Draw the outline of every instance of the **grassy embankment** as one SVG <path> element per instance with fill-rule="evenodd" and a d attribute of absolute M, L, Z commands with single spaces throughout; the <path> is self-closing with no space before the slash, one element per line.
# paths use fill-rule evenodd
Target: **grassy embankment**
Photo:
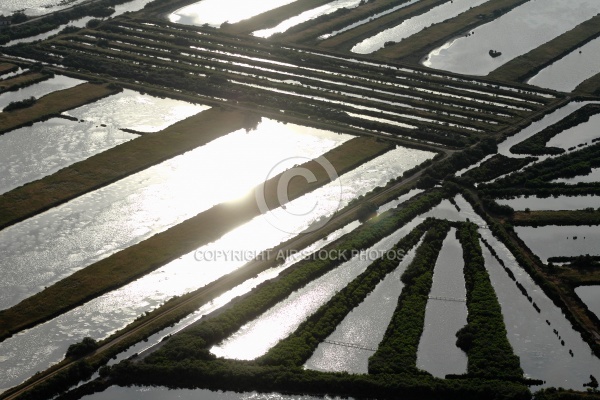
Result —
<path fill-rule="evenodd" d="M 217 239 L 230 230 L 246 221 L 261 214 L 252 191 L 243 199 L 230 203 L 222 203 L 164 232 L 158 234 L 136 245 L 130 247 L 75 273 L 11 308 L 0 312 L 0 324 L 5 332 L 0 332 L 0 339 L 58 315 L 106 292 L 121 286 L 205 244 Z M 394 145 L 378 142 L 374 139 L 361 137 L 349 141 L 325 154 L 338 173 L 342 174 L 391 149 Z M 329 182 L 329 178 L 325 170 L 314 161 L 310 161 L 302 165 L 316 174 L 317 182 L 307 183 L 303 178 L 297 177 L 291 180 L 288 189 L 288 197 L 292 200 Z M 280 175 L 269 180 L 265 185 L 266 203 L 271 209 L 279 204 L 276 194 Z"/>
<path fill-rule="evenodd" d="M 101 85 L 89 83 L 85 83 L 69 89 L 54 92 L 42 97 L 31 107 L 8 112 L 0 113 L 0 134 L 8 132 L 8 131 L 50 118 L 65 111 L 90 103 L 107 96 L 119 92 L 117 88 L 110 88 L 106 85 Z"/>
<path fill-rule="evenodd" d="M 348 51 L 357 43 L 367 38 L 372 36 L 385 29 L 398 25 L 402 21 L 427 12 L 428 10 L 450 0 L 423 0 L 416 3 L 374 20 L 350 30 L 319 42 L 318 46 L 325 49 L 345 50 Z M 344 18 L 349 26 L 356 19 L 362 19 L 367 18 L 372 14 L 368 13 L 358 18 L 352 14 L 350 14 Z M 389 9 L 394 7 L 391 3 Z"/>
<path fill-rule="evenodd" d="M 47 73 L 34 72 L 30 73 L 26 73 L 15 77 L 0 81 L 0 93 L 17 90 L 24 87 L 29 86 L 34 84 L 51 78 L 53 76 Z"/>
<path fill-rule="evenodd" d="M 290 18 L 298 15 L 305 11 L 310 10 L 314 8 L 319 7 L 331 2 L 331 0 L 306 0 L 302 1 L 296 1 L 291 3 L 260 14 L 248 19 L 232 24 L 225 24 L 219 29 L 231 34 L 250 34 L 257 30 L 271 28 Z"/>
<path fill-rule="evenodd" d="M 580 210 L 578 211 L 529 211 L 515 212 L 512 218 L 513 225 L 524 226 L 538 226 L 559 225 L 563 226 L 570 225 L 600 225 L 600 211 L 594 210 L 587 211 L 585 210 Z"/>
<path fill-rule="evenodd" d="M 597 15 L 572 29 L 535 49 L 510 61 L 497 69 L 491 72 L 488 77 L 503 80 L 524 81 L 532 77 L 544 68 L 550 65 L 586 43 L 600 36 L 600 16 Z"/>
<path fill-rule="evenodd" d="M 6 227 L 122 178 L 209 142 L 230 132 L 243 128 L 249 121 L 249 116 L 241 112 L 211 109 L 179 122 L 155 134 L 145 135 L 65 168 L 51 175 L 20 187 L 0 196 L 0 228 Z M 92 90 L 97 85 L 91 85 Z"/>
<path fill-rule="evenodd" d="M 10 73 L 15 71 L 18 70 L 19 67 L 17 65 L 9 63 L 0 63 L 0 77 L 1 79 L 1 75 Z"/>
<path fill-rule="evenodd" d="M 504 13 L 528 1 L 529 0 L 493 0 L 473 8 L 453 18 L 441 23 L 435 25 L 411 36 L 409 40 L 404 40 L 397 44 L 386 47 L 375 52 L 373 56 L 388 59 L 397 59 L 418 64 L 422 58 L 435 48 L 441 46 L 449 40 L 455 37 L 463 35 L 478 26 L 497 18 L 500 14 Z"/>

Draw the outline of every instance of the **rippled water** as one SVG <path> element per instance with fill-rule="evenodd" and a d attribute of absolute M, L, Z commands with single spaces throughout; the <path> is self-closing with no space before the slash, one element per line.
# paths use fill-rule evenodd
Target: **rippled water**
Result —
<path fill-rule="evenodd" d="M 500 199 L 496 200 L 499 204 L 508 205 L 515 210 L 522 211 L 528 208 L 533 211 L 542 210 L 580 210 L 591 207 L 595 209 L 600 205 L 600 196 L 588 195 L 583 196 L 562 196 L 541 198 L 536 196 L 527 197 L 521 196 L 511 199 Z"/>
<path fill-rule="evenodd" d="M 541 87 L 562 91 L 569 92 L 573 90 L 584 81 L 600 72 L 600 38 L 597 38 L 582 46 L 576 49 L 569 54 L 545 68 L 527 82 L 529 84 Z"/>
<path fill-rule="evenodd" d="M 410 250 L 400 263 L 397 269 L 385 277 L 365 299 L 362 303 L 350 312 L 326 340 L 330 342 L 321 342 L 311 357 L 304 366 L 307 369 L 333 372 L 368 373 L 368 358 L 374 354 L 367 348 L 375 349 L 379 346 L 395 310 L 398 299 L 404 286 L 400 278 L 406 268 L 414 258 L 416 247 Z M 355 344 L 364 349 L 333 344 L 330 341 Z M 404 231 L 412 230 L 417 224 L 415 220 L 403 227 Z"/>
<path fill-rule="evenodd" d="M 240 130 L 215 140 L 208 144 L 123 179 L 108 186 L 87 194 L 0 232 L 0 252 L 4 255 L 0 261 L 0 268 L 3 278 L 0 293 L 0 308 L 6 308 L 82 268 L 181 222 L 221 202 L 241 197 L 263 180 L 271 168 L 282 171 L 290 167 L 294 160 L 280 161 L 299 155 L 311 158 L 316 157 L 347 140 L 351 137 L 264 119 L 256 131 L 250 133 Z M 231 168 L 242 164 L 245 168 Z M 216 175 L 210 171 L 220 171 Z"/>
<path fill-rule="evenodd" d="M 319 200 L 314 212 L 301 216 L 286 215 L 285 230 L 277 229 L 265 216 L 258 216 L 251 221 L 231 231 L 218 240 L 184 256 L 121 288 L 99 297 L 57 318 L 15 336 L 0 344 L 0 352 L 10 355 L 4 362 L 0 362 L 0 368 L 8 371 L 4 381 L 0 380 L 0 387 L 9 387 L 18 384 L 38 370 L 43 370 L 53 363 L 60 361 L 69 345 L 89 336 L 101 340 L 116 330 L 124 327 L 140 315 L 155 308 L 174 296 L 183 294 L 199 288 L 240 267 L 257 253 L 275 246 L 293 237 L 324 215 L 332 214 L 338 206 L 337 201 L 330 201 L 331 197 L 339 199 L 340 183 L 334 182 L 316 190 L 313 196 Z M 398 158 L 418 163 L 419 157 L 433 157 L 434 153 L 418 152 L 416 156 L 411 156 L 414 150 L 400 148 L 364 164 L 361 168 L 342 175 L 342 206 L 352 199 L 369 191 L 382 182 L 386 182 L 414 165 L 396 166 Z M 276 210 L 281 219 L 287 213 L 312 202 L 307 195 L 289 203 L 285 209 Z M 356 225 L 351 225 L 343 230 L 329 236 L 322 244 L 354 229 Z M 308 250 L 319 248 L 320 242 Z M 235 257 L 223 255 L 235 253 Z M 210 312 L 209 308 L 198 312 Z M 280 254 L 270 254 L 276 257 Z"/>
<path fill-rule="evenodd" d="M 575 291 L 580 298 L 595 315 L 600 319 L 600 286 L 596 285 L 590 286 L 581 286 L 576 288 Z"/>
<path fill-rule="evenodd" d="M 52 78 L 42 82 L 26 87 L 14 92 L 7 92 L 0 94 L 0 110 L 4 109 L 10 102 L 20 101 L 32 97 L 32 96 L 38 99 L 43 96 L 53 92 L 70 88 L 78 85 L 84 83 L 84 81 L 60 75 L 57 75 Z"/>
<path fill-rule="evenodd" d="M 308 317 L 366 269 L 375 258 L 365 257 L 355 257 L 310 283 L 301 289 L 296 291 L 260 316 L 242 327 L 230 337 L 220 344 L 212 347 L 211 352 L 220 357 L 244 360 L 251 360 L 263 355 L 280 341 L 290 335 Z M 393 234 L 383 239 L 367 250 L 366 254 L 385 252 L 389 250 L 401 239 L 409 233 L 412 228 L 407 226 L 400 229 Z"/>
<path fill-rule="evenodd" d="M 67 166 L 137 137 L 137 135 L 120 131 L 121 127 L 141 132 L 153 132 L 158 131 L 178 121 L 209 108 L 207 107 L 170 99 L 162 99 L 128 90 L 64 113 L 80 120 L 79 122 L 56 118 L 12 131 L 0 136 L 0 194 L 53 173 Z"/>
<path fill-rule="evenodd" d="M 456 346 L 456 332 L 467 324 L 467 309 L 465 301 L 451 301 L 443 299 L 466 299 L 466 290 L 463 270 L 464 265 L 462 248 L 456 236 L 456 229 L 452 228 L 444 242 L 435 265 L 432 288 L 430 292 L 425 314 L 424 329 L 419 344 L 417 356 L 417 367 L 428 372 L 437 377 L 443 378 L 448 374 L 462 374 L 467 372 L 467 355 Z"/>
<path fill-rule="evenodd" d="M 588 254 L 597 256 L 600 255 L 600 229 L 596 226 L 554 226 L 535 227 L 514 227 L 515 231 L 531 250 L 545 262 L 551 257 L 564 256 L 575 256 Z"/>
<path fill-rule="evenodd" d="M 267 38 L 277 33 L 282 33 L 295 26 L 307 21 L 326 15 L 333 13 L 338 10 L 343 8 L 350 9 L 355 8 L 360 4 L 361 0 L 337 0 L 316 8 L 303 12 L 300 14 L 283 21 L 275 27 L 256 31 L 251 34 L 258 37 Z"/>
<path fill-rule="evenodd" d="M 415 3 L 420 0 L 408 0 L 401 4 L 384 11 L 375 14 L 367 18 L 360 20 L 349 25 L 345 27 L 327 34 L 322 35 L 317 38 L 320 40 L 324 40 L 362 25 L 382 17 L 398 10 L 406 7 Z"/>
<path fill-rule="evenodd" d="M 263 0 L 259 2 L 242 2 L 235 0 L 203 0 L 182 8 L 169 15 L 170 21 L 176 23 L 199 26 L 206 25 L 214 27 L 219 27 L 224 23 L 235 23 L 282 6 L 295 2 L 296 0 Z"/>
<path fill-rule="evenodd" d="M 573 0 L 566 2 L 562 0 L 531 0 L 493 21 L 474 29 L 469 36 L 454 39 L 429 54 L 428 59 L 422 64 L 432 68 L 470 75 L 485 75 L 509 61 L 532 50 L 566 32 L 600 12 L 600 2 L 585 0 Z M 503 54 L 498 57 L 494 58 L 489 55 L 490 50 L 499 51 Z"/>
<path fill-rule="evenodd" d="M 384 47 L 385 43 L 389 41 L 399 42 L 421 31 L 425 28 L 452 18 L 468 10 L 472 7 L 485 3 L 490 0 L 452 0 L 435 7 L 424 13 L 406 20 L 400 24 L 392 28 L 384 30 L 376 35 L 366 39 L 354 46 L 350 51 L 360 54 L 369 54 Z"/>

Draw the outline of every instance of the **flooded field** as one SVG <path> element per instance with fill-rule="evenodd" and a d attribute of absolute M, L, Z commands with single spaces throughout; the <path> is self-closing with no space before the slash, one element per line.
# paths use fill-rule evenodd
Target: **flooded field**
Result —
<path fill-rule="evenodd" d="M 308 317 L 366 269 L 372 261 L 367 258 L 356 257 L 346 262 L 292 294 L 254 320 L 245 325 L 225 341 L 211 349 L 212 353 L 220 357 L 244 360 L 251 360 L 263 355 L 280 341 L 290 334 Z M 401 239 L 408 234 L 416 224 L 405 226 L 388 237 L 383 239 L 370 248 L 366 252 L 388 251 Z"/>
<path fill-rule="evenodd" d="M 411 5 L 415 3 L 420 0 L 408 0 L 399 5 L 393 7 L 389 9 L 375 14 L 369 17 L 355 22 L 349 25 L 337 30 L 327 34 L 322 35 L 317 38 L 320 40 L 324 40 L 360 26 L 377 19 L 396 11 Z"/>
<path fill-rule="evenodd" d="M 581 286 L 576 288 L 575 291 L 580 298 L 595 315 L 600 319 L 600 286 L 596 285 L 597 286 Z"/>
<path fill-rule="evenodd" d="M 169 20 L 172 22 L 187 25 L 201 26 L 206 25 L 219 28 L 224 23 L 232 24 L 244 20 L 273 9 L 279 7 L 295 2 L 296 0 L 264 0 L 260 2 L 239 2 L 235 0 L 203 0 L 182 8 L 169 15 Z"/>
<path fill-rule="evenodd" d="M 427 67 L 464 74 L 475 75 L 485 75 L 514 58 L 530 51 L 566 32 L 600 12 L 600 3 L 584 0 L 575 0 L 567 2 L 560 0 L 530 0 L 497 19 L 476 28 L 467 36 L 454 39 L 430 53 L 423 63 Z M 502 54 L 494 58 L 489 55 L 490 50 L 497 51 Z"/>
<path fill-rule="evenodd" d="M 416 247 L 410 250 L 400 263 L 395 271 L 386 276 L 365 299 L 361 304 L 350 312 L 325 341 L 321 342 L 310 359 L 303 365 L 307 369 L 334 372 L 345 372 L 359 374 L 368 374 L 368 360 L 383 338 L 393 314 L 404 285 L 400 279 L 404 271 L 414 258 Z M 362 348 L 344 346 L 343 343 L 348 343 Z M 416 223 L 412 222 L 406 226 L 414 227 Z"/>
<path fill-rule="evenodd" d="M 444 242 L 436 263 L 434 271 L 433 282 L 426 309 L 423 334 L 419 343 L 417 358 L 417 367 L 428 372 L 437 377 L 443 378 L 448 374 L 462 374 L 467 372 L 467 355 L 456 346 L 456 333 L 467 324 L 466 289 L 463 271 L 464 265 L 462 248 L 456 236 L 456 229 L 452 228 Z"/>
<path fill-rule="evenodd" d="M 9 103 L 27 99 L 31 97 L 39 98 L 53 92 L 70 88 L 78 85 L 84 83 L 84 81 L 61 75 L 57 75 L 52 78 L 21 89 L 14 92 L 5 92 L 0 95 L 0 111 L 6 107 Z"/>
<path fill-rule="evenodd" d="M 600 243 L 600 229 L 596 226 L 546 226 L 542 227 L 514 227 L 515 231 L 522 240 L 526 243 L 529 248 L 545 262 L 551 257 L 566 256 L 576 256 L 589 254 L 597 256 L 600 255 L 600 248 L 597 243 Z"/>
<path fill-rule="evenodd" d="M 348 9 L 356 8 L 361 2 L 361 0 L 337 0 L 316 8 L 304 12 L 296 16 L 290 18 L 282 22 L 275 27 L 256 31 L 252 33 L 255 36 L 263 38 L 267 38 L 278 33 L 282 33 L 295 26 L 307 21 L 326 15 L 333 13 L 338 10 L 343 8 Z"/>
<path fill-rule="evenodd" d="M 350 51 L 360 54 L 367 54 L 372 53 L 384 47 L 386 42 L 392 41 L 398 42 L 411 36 L 434 24 L 440 23 L 456 16 L 466 11 L 470 8 L 487 2 L 488 0 L 452 0 L 435 7 L 428 11 L 420 15 L 411 18 L 392 28 L 383 31 L 374 36 L 364 40 L 353 47 Z"/>
<path fill-rule="evenodd" d="M 597 38 L 582 46 L 576 49 L 564 57 L 545 68 L 527 82 L 529 84 L 541 87 L 560 91 L 569 92 L 573 91 L 577 86 L 587 79 L 599 73 L 600 69 L 596 66 L 600 65 L 600 38 Z"/>
<path fill-rule="evenodd" d="M 64 277 L 92 263 L 179 223 L 221 202 L 241 197 L 265 179 L 268 171 L 276 165 L 282 171 L 292 166 L 279 161 L 300 155 L 311 158 L 317 157 L 347 140 L 351 137 L 265 119 L 250 135 L 243 129 L 215 140 L 206 145 L 147 169 L 6 229 L 0 232 L 0 250 L 4 256 L 0 262 L 0 269 L 4 277 L 0 294 L 0 308 L 6 308 Z M 231 169 L 228 165 L 241 165 L 253 165 L 253 168 Z M 224 171 L 218 175 L 207 173 L 215 170 Z"/>
<path fill-rule="evenodd" d="M 124 128 L 146 133 L 159 131 L 176 122 L 209 108 L 208 107 L 170 99 L 162 99 L 128 90 L 64 113 L 78 121 L 56 118 L 12 131 L 0 136 L 0 158 L 4 161 L 0 165 L 0 194 L 53 173 L 62 168 L 135 138 L 139 136 L 120 130 Z"/>
<path fill-rule="evenodd" d="M 522 211 L 529 209 L 533 211 L 544 210 L 582 210 L 590 207 L 596 209 L 600 203 L 600 196 L 588 195 L 583 196 L 567 196 L 547 197 L 541 198 L 536 196 L 526 197 L 522 196 L 511 199 L 497 199 L 497 203 L 510 206 L 517 211 Z"/>

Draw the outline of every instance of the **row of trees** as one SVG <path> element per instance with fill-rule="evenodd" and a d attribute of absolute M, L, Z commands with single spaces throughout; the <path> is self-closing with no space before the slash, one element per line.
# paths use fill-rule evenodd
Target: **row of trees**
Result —
<path fill-rule="evenodd" d="M 397 268 L 400 260 L 394 257 L 383 256 L 372 263 L 367 269 L 300 325 L 294 333 L 284 340 L 280 342 L 265 355 L 258 360 L 261 364 L 272 365 L 292 365 L 300 367 L 311 357 L 319 343 L 326 339 L 336 328 L 351 310 L 361 304 L 364 300 L 386 276 Z M 416 245 L 427 229 L 433 225 L 433 220 L 428 220 L 418 226 L 394 246 L 389 253 L 395 255 L 401 252 L 407 252 Z"/>
<path fill-rule="evenodd" d="M 406 269 L 401 279 L 405 286 L 401 294 L 395 311 L 377 351 L 369 360 L 369 374 L 392 374 L 405 373 L 418 375 L 426 373 L 417 369 L 417 350 L 423 330 L 426 307 L 432 284 L 433 272 L 438 255 L 450 227 L 447 222 L 439 222 L 426 234 L 422 244 L 417 250 L 413 261 Z"/>
<path fill-rule="evenodd" d="M 485 263 L 479 241 L 479 236 L 476 225 L 469 223 L 461 225 L 458 231 L 458 238 L 463 248 L 465 282 L 467 290 L 467 306 L 468 310 L 467 325 L 457 333 L 457 345 L 468 354 L 468 376 L 496 379 L 519 380 L 523 378 L 523 371 L 520 366 L 519 358 L 514 354 L 508 339 L 501 308 L 485 267 Z"/>

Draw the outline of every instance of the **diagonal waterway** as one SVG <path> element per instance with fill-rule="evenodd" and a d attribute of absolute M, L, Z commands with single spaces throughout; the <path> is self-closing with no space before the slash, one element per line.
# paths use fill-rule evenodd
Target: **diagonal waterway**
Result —
<path fill-rule="evenodd" d="M 242 130 L 231 133 L 193 150 L 142 171 L 8 228 L 0 232 L 0 273 L 3 278 L 0 284 L 0 309 L 9 307 L 78 270 L 185 220 L 219 203 L 241 197 L 264 180 L 269 170 L 276 166 L 276 172 L 281 172 L 290 167 L 291 160 L 283 163 L 279 161 L 300 155 L 309 158 L 317 157 L 347 140 L 349 136 L 264 119 L 256 130 L 249 133 Z"/>

